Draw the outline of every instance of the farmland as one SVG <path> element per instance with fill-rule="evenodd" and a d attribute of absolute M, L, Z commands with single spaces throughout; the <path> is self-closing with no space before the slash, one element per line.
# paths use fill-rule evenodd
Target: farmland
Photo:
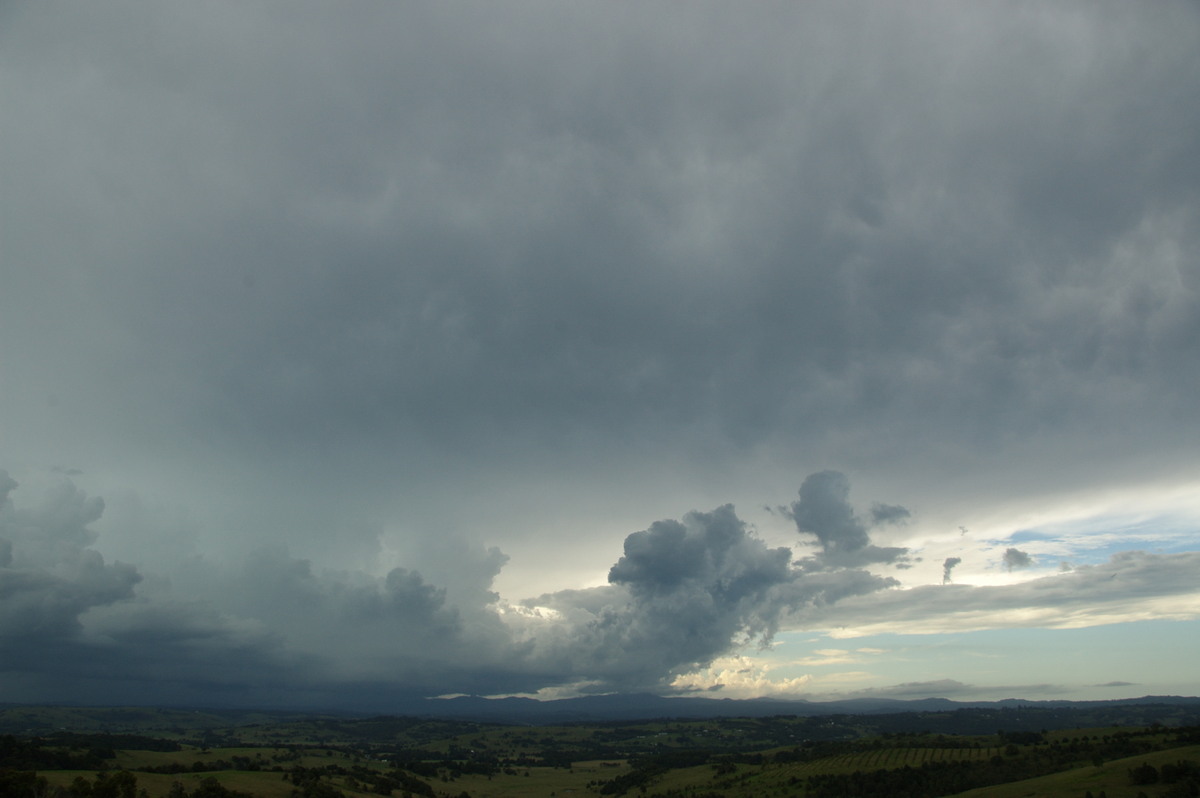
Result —
<path fill-rule="evenodd" d="M 699 798 L 769 796 L 851 797 L 969 795 L 976 798 L 1036 795 L 1172 796 L 1191 796 L 1200 779 L 1200 729 L 1169 725 L 1039 728 L 1036 710 L 998 716 L 968 709 L 942 715 L 908 712 L 909 731 L 879 731 L 903 726 L 900 716 L 772 717 L 528 726 L 411 717 L 235 716 L 163 710 L 85 710 L 20 708 L 0 712 L 0 771 L 0 795 L 75 798 L 237 798 L 323 798 L 380 796 L 446 798 L 515 798 L 622 795 Z M 952 734 L 937 729 L 997 722 L 990 733 Z"/>

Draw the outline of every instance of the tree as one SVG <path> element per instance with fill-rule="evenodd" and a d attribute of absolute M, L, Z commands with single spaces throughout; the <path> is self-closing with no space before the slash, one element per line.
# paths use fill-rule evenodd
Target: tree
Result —
<path fill-rule="evenodd" d="M 0 770 L 0 795 L 9 796 L 13 798 L 38 798 L 47 793 L 48 787 L 47 780 L 33 771 Z"/>
<path fill-rule="evenodd" d="M 91 792 L 92 798 L 137 798 L 137 777 L 127 771 L 120 771 L 114 774 L 98 773 Z"/>
<path fill-rule="evenodd" d="M 1145 785 L 1154 784 L 1159 781 L 1159 772 L 1154 766 L 1144 762 L 1143 764 L 1129 771 L 1131 780 L 1134 785 Z"/>

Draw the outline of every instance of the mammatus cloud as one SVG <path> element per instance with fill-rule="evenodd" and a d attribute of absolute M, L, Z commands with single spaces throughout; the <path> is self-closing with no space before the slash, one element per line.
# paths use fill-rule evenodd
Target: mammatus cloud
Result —
<path fill-rule="evenodd" d="M 1011 547 L 1007 548 L 1003 556 L 1003 564 L 1005 569 L 1009 571 L 1017 570 L 1032 567 L 1034 562 L 1033 558 L 1027 553 Z"/>
<path fill-rule="evenodd" d="M 943 566 L 943 574 L 942 583 L 946 584 L 950 583 L 952 569 L 962 562 L 961 558 L 957 557 L 950 557 L 945 559 Z"/>

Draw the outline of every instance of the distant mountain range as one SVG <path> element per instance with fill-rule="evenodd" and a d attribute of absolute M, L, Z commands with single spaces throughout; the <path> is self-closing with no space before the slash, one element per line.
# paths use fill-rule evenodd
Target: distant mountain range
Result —
<path fill-rule="evenodd" d="M 970 728 L 994 729 L 1002 717 L 1005 725 L 1033 720 L 1035 716 L 1045 719 L 1040 725 L 1200 725 L 1200 697 L 1160 696 L 1098 701 L 1008 699 L 997 701 L 958 701 L 942 698 L 907 700 L 865 698 L 827 702 L 766 698 L 740 700 L 693 697 L 665 697 L 649 694 L 613 694 L 544 701 L 517 697 L 495 699 L 473 696 L 438 699 L 413 699 L 365 711 L 216 707 L 119 707 L 0 704 L 0 734 L 33 729 L 85 729 L 130 730 L 168 728 L 205 729 L 322 718 L 337 722 L 376 717 L 393 717 L 485 723 L 532 725 L 638 722 L 657 719 L 760 718 L 775 716 L 830 717 L 832 726 L 850 722 L 848 716 L 872 717 L 868 724 L 885 731 L 935 727 L 948 733 L 974 733 Z"/>
<path fill-rule="evenodd" d="M 606 722 L 660 718 L 763 717 L 778 715 L 818 716 L 833 715 L 862 715 L 952 711 L 960 709 L 1011 709 L 1025 707 L 1048 709 L 1098 709 L 1152 705 L 1188 706 L 1200 710 L 1200 697 L 1160 696 L 1098 701 L 1039 700 L 1013 699 L 961 702 L 943 698 L 908 700 L 866 698 L 826 702 L 764 698 L 740 700 L 687 697 L 663 697 L 649 694 L 591 696 L 545 701 L 522 698 L 493 699 L 469 696 L 446 699 L 431 699 L 399 709 L 400 713 L 432 717 L 486 722 L 525 723 L 539 725 L 576 722 Z"/>

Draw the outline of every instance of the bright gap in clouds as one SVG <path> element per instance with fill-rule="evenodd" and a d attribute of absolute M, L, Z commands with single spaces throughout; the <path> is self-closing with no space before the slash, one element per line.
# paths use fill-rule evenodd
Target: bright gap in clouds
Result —
<path fill-rule="evenodd" d="M 1073 496 L 1045 497 L 1037 507 L 1025 502 L 1015 505 L 1004 500 L 950 517 L 919 513 L 912 526 L 911 535 L 904 538 L 919 559 L 904 581 L 907 587 L 941 581 L 978 585 L 1013 584 L 1082 566 L 1103 564 L 1121 552 L 1136 550 L 1164 554 L 1194 551 L 1200 541 L 1200 484 L 1189 482 L 1177 485 L 1144 484 Z"/>
<path fill-rule="evenodd" d="M 724 698 L 773 696 L 820 701 L 867 697 L 905 699 L 940 697 L 963 701 L 1026 698 L 1034 700 L 1102 700 L 1147 695 L 1195 695 L 1197 680 L 1182 664 L 1200 658 L 1200 621 L 1144 621 L 1061 630 L 1033 629 L 1000 629 L 958 633 L 924 634 L 882 633 L 851 639 L 815 638 L 802 632 L 782 633 L 769 651 L 751 652 L 718 660 L 710 667 L 676 679 L 674 686 L 684 691 Z"/>

